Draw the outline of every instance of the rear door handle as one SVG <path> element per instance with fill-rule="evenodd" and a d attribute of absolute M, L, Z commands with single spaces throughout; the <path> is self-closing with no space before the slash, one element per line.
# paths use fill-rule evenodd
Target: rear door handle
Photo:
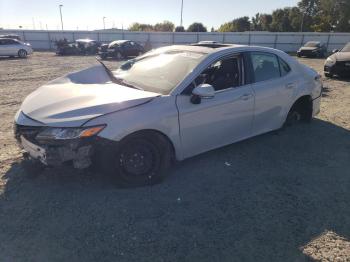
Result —
<path fill-rule="evenodd" d="M 288 83 L 290 84 L 286 84 L 286 88 L 289 89 L 291 89 L 295 87 L 295 84 L 293 83 Z"/>
<path fill-rule="evenodd" d="M 241 96 L 240 99 L 246 101 L 252 98 L 254 96 L 251 94 L 245 94 Z"/>

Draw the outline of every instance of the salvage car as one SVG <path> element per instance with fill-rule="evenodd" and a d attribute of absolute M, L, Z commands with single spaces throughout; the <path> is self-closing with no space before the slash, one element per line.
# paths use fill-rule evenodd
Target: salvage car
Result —
<path fill-rule="evenodd" d="M 102 45 L 99 49 L 99 56 L 103 59 L 111 58 L 115 58 L 119 60 L 129 57 L 134 57 L 142 55 L 145 51 L 144 47 L 137 43 L 133 41 L 127 40 L 119 40 L 109 43 L 111 44 L 106 44 Z"/>
<path fill-rule="evenodd" d="M 102 63 L 81 71 L 72 73 L 48 83 L 35 91 L 26 98 L 15 117 L 15 135 L 22 147 L 34 159 L 38 159 L 46 165 L 55 166 L 70 162 L 77 168 L 85 168 L 96 162 L 102 167 L 109 166 L 112 173 L 120 182 L 130 185 L 145 185 L 159 182 L 167 175 L 166 171 L 174 159 L 180 161 L 205 152 L 302 121 L 309 122 L 320 110 L 322 85 L 321 76 L 312 69 L 302 64 L 282 51 L 263 47 L 233 45 L 228 47 L 212 48 L 197 46 L 184 46 L 180 45 L 156 49 L 122 64 L 118 70 L 112 72 Z"/>
<path fill-rule="evenodd" d="M 333 50 L 333 54 L 329 57 L 327 59 L 325 63 L 324 68 L 325 76 L 331 78 L 335 75 L 337 75 L 341 77 L 350 77 L 350 43 L 347 43 L 344 48 L 340 50 Z"/>
<path fill-rule="evenodd" d="M 72 43 L 65 39 L 61 39 L 63 40 L 56 41 L 56 48 L 57 46 L 56 54 L 59 55 L 92 55 L 97 54 L 100 44 L 98 41 L 90 39 L 80 39 L 74 40 L 76 41 Z"/>
<path fill-rule="evenodd" d="M 321 58 L 325 57 L 327 53 L 327 49 L 326 45 L 320 42 L 316 41 L 309 41 L 302 47 L 297 51 L 297 56 L 300 57 L 317 57 Z"/>
<path fill-rule="evenodd" d="M 33 53 L 33 49 L 29 43 L 25 43 L 21 41 L 15 39 L 9 38 L 0 38 L 0 56 L 5 56 L 14 57 L 16 56 L 20 58 L 25 58 L 29 55 Z"/>

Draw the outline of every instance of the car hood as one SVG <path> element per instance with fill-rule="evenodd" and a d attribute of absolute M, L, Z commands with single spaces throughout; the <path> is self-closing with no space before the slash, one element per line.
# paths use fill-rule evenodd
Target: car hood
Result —
<path fill-rule="evenodd" d="M 336 59 L 338 61 L 350 61 L 350 52 L 340 52 L 333 54 L 331 57 Z"/>
<path fill-rule="evenodd" d="M 71 127 L 82 126 L 86 121 L 99 116 L 147 103 L 160 94 L 135 89 L 112 83 L 110 78 L 103 66 L 98 65 L 79 72 L 73 73 L 57 79 L 41 87 L 29 95 L 24 101 L 20 110 L 27 116 L 48 126 Z"/>
<path fill-rule="evenodd" d="M 301 51 L 313 51 L 319 49 L 318 47 L 302 47 L 298 50 Z"/>

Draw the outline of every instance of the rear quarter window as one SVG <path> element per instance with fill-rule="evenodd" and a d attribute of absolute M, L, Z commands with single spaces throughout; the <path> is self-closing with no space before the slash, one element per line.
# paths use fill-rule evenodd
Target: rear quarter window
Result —
<path fill-rule="evenodd" d="M 279 58 L 279 62 L 281 75 L 282 77 L 288 74 L 291 70 L 291 69 L 287 62 L 286 63 L 283 59 Z"/>

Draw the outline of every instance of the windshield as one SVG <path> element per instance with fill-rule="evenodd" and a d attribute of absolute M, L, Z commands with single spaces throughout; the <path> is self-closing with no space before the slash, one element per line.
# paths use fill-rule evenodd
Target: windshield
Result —
<path fill-rule="evenodd" d="M 129 84 L 146 91 L 158 93 L 165 95 L 170 93 L 200 62 L 204 55 L 203 53 L 190 52 L 186 51 L 175 51 L 168 53 L 164 53 L 142 57 L 138 60 L 132 60 L 126 63 L 128 66 L 123 66 L 115 72 L 115 77 L 123 80 L 123 82 Z"/>
<path fill-rule="evenodd" d="M 343 52 L 350 52 L 350 43 L 349 43 L 340 51 Z"/>
<path fill-rule="evenodd" d="M 319 47 L 320 45 L 320 43 L 318 42 L 307 42 L 305 45 L 305 47 Z"/>

